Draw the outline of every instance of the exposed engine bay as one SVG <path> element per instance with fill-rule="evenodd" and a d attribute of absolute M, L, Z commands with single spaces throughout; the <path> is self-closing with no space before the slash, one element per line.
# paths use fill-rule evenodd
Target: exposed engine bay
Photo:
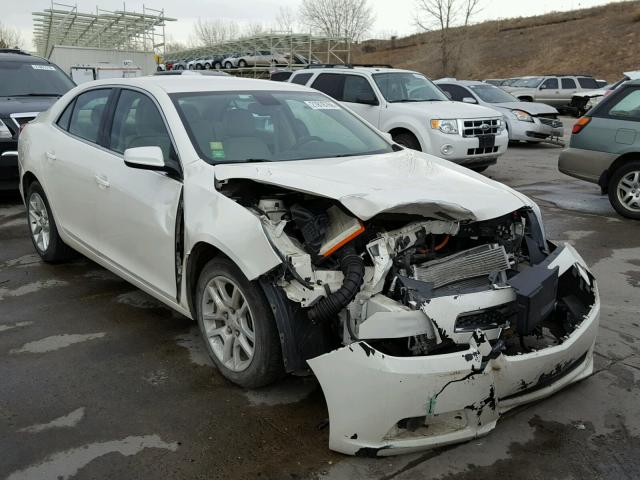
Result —
<path fill-rule="evenodd" d="M 498 218 L 479 222 L 423 218 L 417 215 L 382 213 L 362 223 L 337 201 L 246 181 L 235 181 L 224 186 L 223 192 L 259 216 L 268 238 L 284 265 L 269 281 L 284 294 L 295 317 L 303 337 L 298 345 L 301 359 L 287 358 L 289 370 L 305 368 L 304 361 L 334 348 L 362 340 L 381 352 L 398 357 L 431 355 L 465 350 L 474 331 L 481 330 L 492 343 L 493 353 L 517 354 L 559 344 L 576 328 L 594 301 L 587 272 L 574 267 L 558 276 L 558 268 L 548 269 L 546 261 L 553 246 L 547 243 L 535 214 L 526 207 Z M 584 277 L 578 288 L 572 287 L 574 278 Z"/>

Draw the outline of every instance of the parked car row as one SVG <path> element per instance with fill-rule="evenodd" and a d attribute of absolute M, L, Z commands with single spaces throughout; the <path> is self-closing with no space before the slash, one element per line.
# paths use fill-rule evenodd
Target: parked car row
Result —
<path fill-rule="evenodd" d="M 232 53 L 221 55 L 215 55 L 203 56 L 189 60 L 185 59 L 166 63 L 166 70 L 199 70 L 245 68 L 254 67 L 294 65 L 306 65 L 318 63 L 316 60 L 306 58 L 305 56 L 298 54 L 281 53 L 268 50 L 261 50 L 252 52 Z"/>

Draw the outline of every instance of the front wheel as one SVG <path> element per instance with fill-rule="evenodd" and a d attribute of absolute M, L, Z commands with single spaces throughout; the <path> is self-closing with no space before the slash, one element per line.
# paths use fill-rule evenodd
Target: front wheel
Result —
<path fill-rule="evenodd" d="M 221 62 L 217 61 L 213 64 L 213 68 L 216 70 L 218 70 L 222 69 L 222 65 Z"/>
<path fill-rule="evenodd" d="M 620 215 L 627 218 L 636 219 L 640 219 L 640 160 L 636 160 L 625 164 L 616 170 L 610 179 L 608 189 L 608 195 L 611 204 Z"/>
<path fill-rule="evenodd" d="M 39 182 L 35 181 L 29 185 L 27 193 L 27 214 L 31 237 L 32 242 L 38 254 L 45 262 L 52 263 L 56 263 L 65 261 L 71 258 L 73 254 L 73 250 L 65 244 L 59 235 L 56 223 L 47 198 Z"/>
<path fill-rule="evenodd" d="M 225 258 L 213 258 L 204 268 L 199 279 L 196 293 L 197 319 L 209 355 L 224 377 L 234 383 L 246 388 L 256 388 L 272 383 L 283 375 L 283 362 L 279 337 L 271 309 L 259 285 L 248 280 L 233 262 Z"/>
<path fill-rule="evenodd" d="M 231 69 L 233 65 L 232 64 L 231 62 L 226 62 L 224 65 L 225 69 Z"/>
<path fill-rule="evenodd" d="M 247 67 L 247 62 L 244 60 L 239 60 L 238 65 L 239 68 L 243 68 Z"/>

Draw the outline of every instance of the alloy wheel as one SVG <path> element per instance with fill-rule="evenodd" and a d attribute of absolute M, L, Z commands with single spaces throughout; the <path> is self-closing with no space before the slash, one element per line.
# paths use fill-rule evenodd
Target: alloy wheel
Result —
<path fill-rule="evenodd" d="M 640 171 L 634 170 L 636 171 L 631 171 L 621 177 L 616 188 L 617 197 L 622 206 L 632 212 L 640 213 Z"/>
<path fill-rule="evenodd" d="M 225 367 L 234 372 L 241 372 L 248 368 L 254 356 L 255 348 L 255 333 L 252 313 L 244 294 L 235 282 L 224 276 L 216 276 L 207 283 L 202 298 L 201 310 L 206 339 L 217 358 Z"/>
<path fill-rule="evenodd" d="M 46 252 L 49 246 L 50 238 L 50 222 L 46 206 L 41 196 L 36 191 L 30 195 L 29 201 L 28 214 L 31 233 L 35 244 L 41 252 Z"/>

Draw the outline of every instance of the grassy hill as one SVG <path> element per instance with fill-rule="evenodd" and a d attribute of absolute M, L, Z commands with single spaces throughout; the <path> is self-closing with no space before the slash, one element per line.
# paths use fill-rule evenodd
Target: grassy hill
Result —
<path fill-rule="evenodd" d="M 452 71 L 442 72 L 439 51 L 439 32 L 428 32 L 390 40 L 370 40 L 362 42 L 353 48 L 353 62 L 391 64 L 396 67 L 417 70 L 433 78 L 448 76 L 477 79 L 496 78 L 553 73 L 585 73 L 612 81 L 620 78 L 623 71 L 640 70 L 640 1 L 628 1 L 593 8 L 536 16 L 484 22 L 464 29 L 459 28 L 454 31 L 456 41 L 461 47 Z"/>

